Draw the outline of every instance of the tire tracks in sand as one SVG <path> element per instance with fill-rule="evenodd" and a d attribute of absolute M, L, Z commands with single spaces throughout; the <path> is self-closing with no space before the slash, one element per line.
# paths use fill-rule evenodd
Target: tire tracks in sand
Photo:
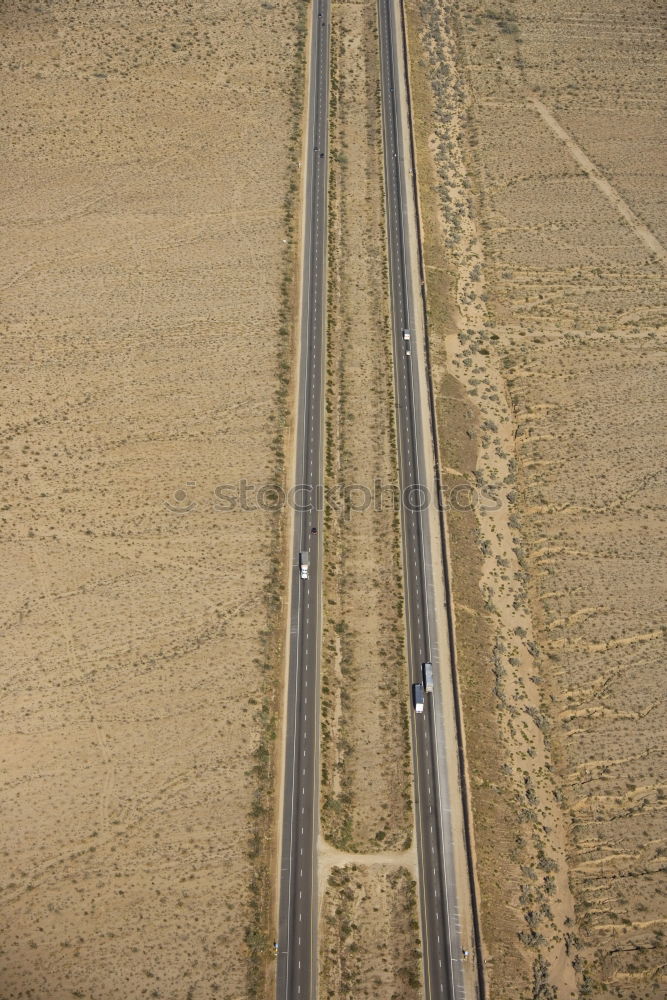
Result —
<path fill-rule="evenodd" d="M 31 547 L 31 555 L 36 573 L 36 578 L 41 589 L 43 597 L 59 627 L 64 639 L 70 671 L 82 677 L 81 690 L 96 736 L 105 771 L 100 794 L 99 809 L 99 835 L 103 837 L 108 833 L 109 825 L 110 802 L 115 782 L 115 768 L 112 753 L 99 723 L 96 709 L 85 681 L 85 673 L 79 661 L 76 651 L 71 628 L 66 615 L 62 613 L 52 589 L 49 574 L 37 547 L 34 543 Z"/>

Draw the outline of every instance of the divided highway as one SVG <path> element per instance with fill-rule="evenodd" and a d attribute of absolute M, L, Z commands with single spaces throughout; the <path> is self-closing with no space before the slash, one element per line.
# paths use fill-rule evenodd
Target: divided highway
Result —
<path fill-rule="evenodd" d="M 322 510 L 317 498 L 323 482 L 323 403 L 326 297 L 327 204 L 330 0 L 313 0 L 305 188 L 299 389 L 295 481 L 298 485 L 292 554 L 293 570 L 290 611 L 290 632 L 276 987 L 277 1000 L 314 1000 L 317 996 L 317 966 L 319 783 Z M 427 510 L 420 509 L 418 487 L 424 483 L 424 449 L 419 390 L 407 218 L 409 203 L 403 156 L 401 105 L 401 48 L 395 18 L 394 0 L 378 0 L 387 223 L 401 492 L 415 502 L 402 507 L 404 582 L 410 683 L 421 680 L 421 663 L 432 660 L 437 684 L 438 650 L 434 627 L 431 548 Z M 421 919 L 426 1000 L 463 1000 L 464 994 L 447 782 L 442 760 L 442 721 L 435 696 L 427 695 L 423 716 L 411 712 Z M 308 571 L 300 573 L 300 552 L 307 555 Z"/>
<path fill-rule="evenodd" d="M 402 40 L 397 26 L 395 0 L 378 0 L 386 203 L 401 494 L 404 500 L 402 511 L 403 555 L 409 677 L 411 684 L 421 681 L 421 664 L 432 660 L 436 679 L 436 694 L 426 696 L 423 714 L 411 713 L 423 961 L 426 1000 L 461 1000 L 464 996 L 462 949 L 459 930 L 453 844 L 443 752 L 442 725 L 437 687 L 438 653 L 433 602 L 431 549 L 428 510 L 423 508 L 421 488 L 426 482 L 424 445 L 414 324 L 414 300 L 408 229 L 409 190 L 405 174 L 402 107 Z M 410 331 L 410 340 L 403 339 L 405 330 Z"/>
<path fill-rule="evenodd" d="M 316 499 L 323 480 L 322 445 L 326 285 L 330 0 L 314 0 L 312 18 L 305 196 L 305 223 L 302 283 L 301 331 L 296 477 L 297 490 L 293 545 L 293 573 L 290 613 L 290 637 L 282 839 L 276 997 L 280 1000 L 315 1000 L 317 989 L 317 839 L 319 824 L 319 765 L 321 606 L 321 563 L 322 513 Z M 307 579 L 300 578 L 299 553 L 308 553 Z"/>

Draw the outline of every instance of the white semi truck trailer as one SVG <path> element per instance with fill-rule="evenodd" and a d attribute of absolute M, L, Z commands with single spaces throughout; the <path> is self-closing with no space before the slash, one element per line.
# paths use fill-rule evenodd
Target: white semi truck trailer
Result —
<path fill-rule="evenodd" d="M 309 571 L 309 557 L 307 552 L 300 552 L 299 557 L 300 577 L 304 580 L 308 579 Z"/>

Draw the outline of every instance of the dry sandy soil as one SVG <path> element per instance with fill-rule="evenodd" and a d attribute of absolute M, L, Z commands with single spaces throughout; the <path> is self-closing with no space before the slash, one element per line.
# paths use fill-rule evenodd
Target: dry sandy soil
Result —
<path fill-rule="evenodd" d="M 321 926 L 325 932 L 320 939 L 320 994 L 323 1000 L 355 1000 L 366 997 L 387 1000 L 416 1000 L 421 995 L 419 933 L 419 926 L 415 917 L 417 885 L 411 873 L 407 868 L 379 865 L 349 864 L 331 869 L 322 905 Z"/>
<path fill-rule="evenodd" d="M 432 341 L 448 489 L 468 484 L 476 510 L 450 512 L 460 665 L 470 760 L 488 972 L 492 996 L 639 998 L 664 995 L 664 808 L 665 794 L 664 571 L 665 301 L 664 123 L 661 119 L 662 15 L 658 5 L 587 4 L 585 8 L 521 1 L 498 8 L 426 0 L 408 5 Z"/>
<path fill-rule="evenodd" d="M 294 0 L 204 4 L 47 2 L 37 5 L 9 1 L 1 13 L 4 159 L 0 272 L 3 300 L 2 476 L 2 651 L 0 733 L 2 807 L 0 993 L 3 998 L 240 997 L 263 991 L 266 887 L 266 788 L 278 644 L 271 640 L 278 595 L 282 517 L 267 512 L 215 509 L 215 486 L 245 478 L 257 485 L 281 473 L 285 398 L 285 285 L 294 258 L 284 211 L 298 152 L 291 148 L 301 104 L 297 23 L 303 6 Z"/>
<path fill-rule="evenodd" d="M 378 48 L 375 7 L 337 1 L 332 10 L 332 123 L 329 324 L 327 387 L 327 486 L 344 486 L 338 510 L 327 510 L 323 684 L 322 817 L 324 834 L 340 849 L 365 851 L 407 848 L 412 829 L 407 682 L 404 652 L 399 522 L 389 494 L 397 482 L 391 344 L 388 316 L 379 105 Z M 360 511 L 377 481 L 385 493 Z"/>

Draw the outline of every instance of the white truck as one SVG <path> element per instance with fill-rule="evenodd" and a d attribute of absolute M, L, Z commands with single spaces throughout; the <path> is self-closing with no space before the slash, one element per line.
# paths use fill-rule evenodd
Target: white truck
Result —
<path fill-rule="evenodd" d="M 309 557 L 307 552 L 300 552 L 299 559 L 300 577 L 304 580 L 308 579 L 309 571 Z"/>
<path fill-rule="evenodd" d="M 428 662 L 424 662 L 422 666 L 423 678 L 423 683 L 426 694 L 433 694 L 433 669 L 431 661 Z"/>
<path fill-rule="evenodd" d="M 424 686 L 420 683 L 415 683 L 413 686 L 413 699 L 415 712 L 421 715 L 424 711 Z"/>

